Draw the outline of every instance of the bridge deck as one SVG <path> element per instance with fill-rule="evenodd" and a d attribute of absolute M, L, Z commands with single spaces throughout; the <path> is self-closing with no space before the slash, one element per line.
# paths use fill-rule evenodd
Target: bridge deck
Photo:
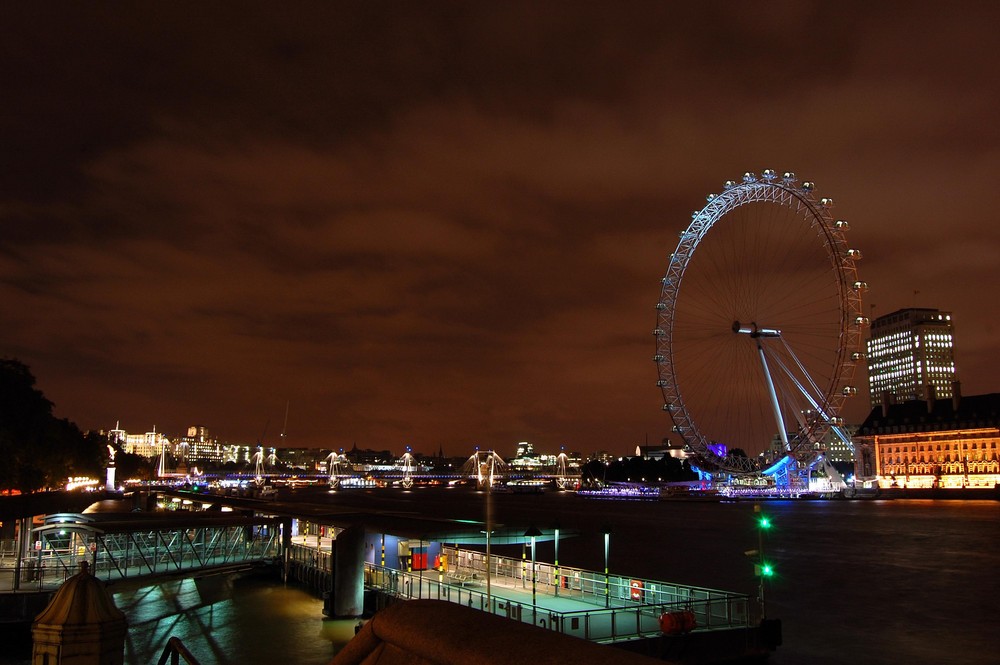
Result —
<path fill-rule="evenodd" d="M 48 516 L 44 525 L 33 529 L 28 551 L 19 556 L 3 556 L 0 560 L 0 590 L 53 590 L 80 570 L 80 562 L 88 560 L 92 574 L 108 582 L 247 564 L 269 560 L 280 556 L 280 522 L 274 518 L 188 513 L 157 516 L 146 514 L 137 519 L 134 515 L 96 517 L 92 515 L 56 514 Z"/>

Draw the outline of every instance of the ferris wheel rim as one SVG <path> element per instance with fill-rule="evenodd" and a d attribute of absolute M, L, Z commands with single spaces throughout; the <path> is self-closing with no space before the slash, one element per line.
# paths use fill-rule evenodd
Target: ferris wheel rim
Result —
<path fill-rule="evenodd" d="M 861 293 L 867 286 L 858 279 L 856 263 L 861 254 L 848 245 L 845 233 L 848 224 L 832 216 L 832 199 L 815 197 L 815 185 L 807 181 L 800 183 L 791 172 L 780 177 L 773 171 L 766 169 L 760 177 L 746 172 L 741 182 L 727 181 L 722 193 L 709 195 L 706 206 L 692 214 L 692 221 L 681 234 L 676 249 L 671 255 L 657 307 L 656 353 L 654 357 L 658 370 L 658 385 L 662 390 L 664 401 L 663 408 L 673 420 L 673 428 L 699 463 L 710 469 L 739 475 L 760 473 L 761 469 L 754 459 L 729 455 L 722 457 L 710 448 L 710 441 L 690 413 L 678 382 L 673 346 L 678 300 L 690 261 L 707 233 L 730 213 L 749 203 L 768 203 L 791 208 L 817 226 L 817 236 L 821 238 L 837 284 L 840 318 L 837 349 L 829 383 L 824 393 L 821 413 L 833 421 L 847 397 L 857 391 L 851 385 L 863 341 L 863 329 L 867 322 L 861 311 Z M 809 454 L 802 441 L 797 441 L 790 454 L 806 458 Z M 806 434 L 811 437 L 822 428 L 822 423 L 811 425 Z M 825 426 L 827 430 L 833 425 L 829 422 Z"/>

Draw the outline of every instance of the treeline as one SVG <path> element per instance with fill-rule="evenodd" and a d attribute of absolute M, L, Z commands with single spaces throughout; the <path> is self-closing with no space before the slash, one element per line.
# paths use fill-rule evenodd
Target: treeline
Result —
<path fill-rule="evenodd" d="M 36 381 L 26 365 L 16 360 L 0 358 L 0 491 L 28 493 L 43 489 L 60 487 L 70 476 L 98 476 L 107 458 L 105 438 L 99 435 L 82 433 L 76 425 L 68 420 L 56 418 L 52 413 L 53 405 L 35 386 Z"/>
<path fill-rule="evenodd" d="M 582 482 L 589 485 L 610 482 L 656 483 L 690 481 L 699 479 L 697 474 L 686 461 L 670 457 L 659 459 L 650 459 L 636 456 L 613 461 L 607 464 L 597 460 L 590 460 L 582 467 Z"/>

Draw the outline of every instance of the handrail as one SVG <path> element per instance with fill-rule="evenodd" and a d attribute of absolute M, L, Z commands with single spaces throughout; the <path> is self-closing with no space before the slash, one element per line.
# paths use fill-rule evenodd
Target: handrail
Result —
<path fill-rule="evenodd" d="M 659 615 L 672 611 L 686 610 L 695 613 L 698 631 L 747 627 L 749 623 L 749 598 L 744 594 L 726 592 L 698 597 L 679 597 L 666 601 L 614 604 L 604 607 L 595 603 L 589 608 L 559 610 L 504 596 L 500 588 L 495 585 L 492 597 L 488 597 L 481 588 L 472 589 L 460 582 L 451 584 L 443 571 L 423 576 L 416 572 L 400 571 L 365 562 L 366 586 L 400 598 L 435 598 L 465 605 L 521 622 L 544 625 L 553 631 L 594 641 L 606 642 L 632 639 L 659 633 Z"/>
<path fill-rule="evenodd" d="M 179 638 L 171 636 L 168 640 L 158 661 L 157 665 L 166 665 L 169 657 L 171 665 L 179 665 L 179 659 L 183 658 L 185 662 L 191 665 L 201 665 L 196 657 L 187 649 Z"/>

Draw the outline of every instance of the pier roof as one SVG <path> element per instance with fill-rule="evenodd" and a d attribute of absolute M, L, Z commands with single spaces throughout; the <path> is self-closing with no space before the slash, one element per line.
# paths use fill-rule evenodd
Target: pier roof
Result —
<path fill-rule="evenodd" d="M 652 658 L 521 623 L 445 601 L 431 600 L 412 600 L 391 605 L 374 616 L 351 641 L 334 658 L 331 665 L 358 665 L 377 662 L 381 665 L 516 665 L 529 661 L 535 665 L 552 665 L 568 663 L 619 663 L 623 665 L 669 665 L 670 661 Z"/>

